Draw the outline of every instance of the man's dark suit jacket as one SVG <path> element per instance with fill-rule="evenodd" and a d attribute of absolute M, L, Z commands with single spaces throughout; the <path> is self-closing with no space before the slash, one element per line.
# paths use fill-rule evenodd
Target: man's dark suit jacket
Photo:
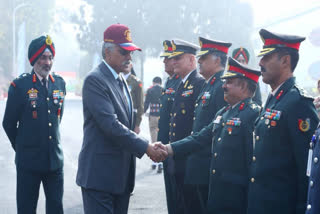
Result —
<path fill-rule="evenodd" d="M 114 194 L 121 194 L 130 192 L 134 189 L 135 171 L 135 157 L 141 158 L 146 151 L 148 145 L 147 141 L 141 138 L 131 131 L 133 128 L 133 119 L 132 110 L 130 111 L 128 107 L 126 98 L 113 75 L 106 65 L 102 62 L 96 69 L 87 76 L 84 82 L 83 90 L 84 135 L 82 148 L 79 157 L 77 178 L 76 181 L 78 185 L 84 188 L 107 192 Z M 123 82 L 128 93 L 128 88 L 124 80 Z"/>

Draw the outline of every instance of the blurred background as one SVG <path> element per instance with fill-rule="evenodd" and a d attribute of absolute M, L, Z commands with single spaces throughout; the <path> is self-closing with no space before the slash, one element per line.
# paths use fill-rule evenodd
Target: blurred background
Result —
<path fill-rule="evenodd" d="M 306 41 L 302 43 L 300 61 L 295 72 L 298 82 L 312 94 L 316 94 L 316 82 L 320 77 L 320 2 L 316 0 L 270 0 L 266 2 L 250 0 L 226 0 L 222 1 L 210 0 L 177 0 L 173 1 L 163 0 L 56 0 L 50 1 L 36 0 L 0 0 L 0 68 L 0 99 L 6 98 L 10 81 L 18 75 L 22 73 L 31 71 L 27 56 L 27 49 L 31 40 L 41 35 L 50 34 L 56 46 L 56 55 L 53 70 L 65 78 L 67 82 L 68 97 L 81 95 L 82 81 L 88 72 L 101 61 L 101 45 L 104 30 L 113 23 L 122 23 L 131 27 L 133 42 L 142 47 L 143 51 L 134 53 L 133 64 L 138 77 L 144 82 L 144 87 L 148 89 L 154 76 L 165 76 L 162 62 L 159 56 L 162 49 L 162 41 L 166 39 L 179 38 L 198 44 L 198 36 L 227 41 L 233 43 L 230 52 L 240 46 L 246 47 L 250 52 L 251 59 L 249 65 L 258 68 L 259 59 L 255 57 L 262 45 L 258 32 L 262 28 L 282 33 L 295 34 L 307 37 Z M 264 97 L 268 89 L 263 83 L 261 89 Z"/>

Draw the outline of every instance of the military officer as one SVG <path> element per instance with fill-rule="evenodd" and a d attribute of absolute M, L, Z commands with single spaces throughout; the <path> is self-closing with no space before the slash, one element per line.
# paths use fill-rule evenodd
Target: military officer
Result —
<path fill-rule="evenodd" d="M 49 36 L 42 36 L 33 40 L 29 46 L 28 52 L 28 56 L 30 63 L 33 67 L 32 72 L 23 74 L 12 82 L 9 88 L 8 97 L 3 123 L 4 129 L 8 137 L 15 152 L 15 159 L 17 174 L 17 189 L 16 194 L 18 214 L 27 213 L 36 213 L 40 185 L 42 182 L 46 198 L 46 213 L 58 214 L 63 212 L 62 198 L 63 194 L 63 157 L 62 148 L 60 142 L 59 125 L 63 115 L 64 99 L 66 93 L 65 86 L 65 82 L 60 76 L 50 73 L 55 53 L 55 48 L 54 44 Z"/>
<path fill-rule="evenodd" d="M 166 146 L 168 150 L 168 154 L 174 155 L 175 158 L 183 157 L 192 154 L 205 148 L 209 145 L 211 146 L 210 166 L 208 170 L 210 169 L 209 188 L 209 193 L 207 197 L 208 213 L 231 214 L 246 214 L 246 205 L 249 169 L 252 153 L 252 134 L 254 127 L 254 123 L 259 114 L 260 107 L 254 103 L 251 99 L 256 89 L 256 85 L 260 75 L 260 71 L 253 70 L 229 57 L 229 66 L 226 74 L 221 77 L 226 80 L 223 86 L 225 100 L 230 104 L 218 111 L 213 121 L 207 126 L 190 136 Z"/>
<path fill-rule="evenodd" d="M 194 113 L 195 102 L 205 81 L 203 77 L 196 71 L 196 60 L 195 55 L 199 47 L 191 43 L 181 40 L 172 40 L 173 53 L 168 57 L 173 59 L 173 64 L 174 72 L 180 76 L 182 80 L 175 94 L 173 105 L 171 113 L 169 136 L 170 141 L 173 142 L 181 139 L 191 134 L 192 129 Z M 189 213 L 187 204 L 193 203 L 193 192 L 186 186 L 184 184 L 186 158 L 174 159 L 174 174 L 176 182 L 177 194 L 177 213 Z"/>
<path fill-rule="evenodd" d="M 160 116 L 158 126 L 158 135 L 157 140 L 163 142 L 163 144 L 169 144 L 169 128 L 170 114 L 175 95 L 177 88 L 181 81 L 181 79 L 178 75 L 174 73 L 173 64 L 173 59 L 168 57 L 172 54 L 172 45 L 170 40 L 166 40 L 163 42 L 164 52 L 159 56 L 163 58 L 163 62 L 165 66 L 165 71 L 169 76 L 166 81 L 164 87 L 162 94 L 160 98 Z M 167 207 L 169 214 L 176 214 L 176 193 L 175 189 L 176 187 L 175 182 L 175 178 L 173 174 L 173 162 L 172 158 L 168 158 L 163 162 L 164 178 L 166 191 Z"/>
<path fill-rule="evenodd" d="M 154 77 L 152 82 L 153 84 L 147 91 L 145 100 L 144 105 L 144 114 L 150 107 L 149 120 L 149 127 L 152 144 L 153 143 L 157 141 L 158 129 L 158 123 L 160 115 L 160 97 L 162 93 L 163 88 L 161 87 L 162 81 L 163 80 L 159 77 Z M 157 165 L 158 167 L 157 173 L 161 173 L 162 171 L 162 163 L 158 163 L 154 162 L 152 164 L 152 169 L 156 169 Z"/>
<path fill-rule="evenodd" d="M 232 57 L 238 61 L 239 62 L 246 65 L 249 63 L 250 56 L 249 51 L 245 48 L 241 47 L 236 49 L 232 52 Z M 257 89 L 255 93 L 255 94 L 252 99 L 253 99 L 253 101 L 257 103 L 257 104 L 261 106 L 262 105 L 262 101 L 260 87 L 259 81 L 257 85 Z"/>
<path fill-rule="evenodd" d="M 307 170 L 307 175 L 310 176 L 309 179 L 308 195 L 307 204 L 307 209 L 306 214 L 319 214 L 320 212 L 320 206 L 319 202 L 320 196 L 320 169 L 319 165 L 320 151 L 320 145 L 319 141 L 320 129 L 319 124 L 318 127 L 316 131 L 311 140 L 310 145 L 308 161 Z"/>
<path fill-rule="evenodd" d="M 271 214 L 301 214 L 305 212 L 306 206 L 308 179 L 306 175 L 306 171 L 309 143 L 312 136 L 319 121 L 317 115 L 312 98 L 307 96 L 304 91 L 297 86 L 293 72 L 298 62 L 300 43 L 306 39 L 298 36 L 278 34 L 262 29 L 259 32 L 264 44 L 263 48 L 259 54 L 262 57 L 259 64 L 261 68 L 263 82 L 270 85 L 272 92 L 267 101 L 256 123 L 253 146 L 254 148 L 250 170 L 251 174 L 248 197 L 248 214 Z"/>
<path fill-rule="evenodd" d="M 199 132 L 203 128 L 211 122 L 218 111 L 227 104 L 224 99 L 224 94 L 222 86 L 223 84 L 221 77 L 224 71 L 226 65 L 228 50 L 231 45 L 231 43 L 221 41 L 211 40 L 201 37 L 199 37 L 199 41 L 201 50 L 197 55 L 201 75 L 206 79 L 206 83 L 203 86 L 199 95 L 195 103 L 194 120 L 192 130 L 193 133 Z M 187 204 L 189 211 L 195 213 L 206 213 L 206 205 L 209 186 L 209 174 L 211 151 L 211 145 L 208 146 L 188 156 L 186 163 L 185 183 L 193 192 L 190 197 L 193 196 L 193 203 Z"/>
<path fill-rule="evenodd" d="M 140 126 L 142 119 L 143 111 L 144 113 L 143 106 L 143 85 L 141 81 L 135 75 L 135 73 L 131 64 L 129 68 L 129 69 L 124 72 L 124 77 L 127 82 L 130 92 L 132 98 L 134 115 L 134 123 L 135 125 L 134 132 L 138 134 L 140 133 Z"/>

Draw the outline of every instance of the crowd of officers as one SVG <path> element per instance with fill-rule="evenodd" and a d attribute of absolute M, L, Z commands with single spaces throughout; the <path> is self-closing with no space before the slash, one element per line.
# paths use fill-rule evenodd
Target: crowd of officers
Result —
<path fill-rule="evenodd" d="M 320 155 L 319 130 L 316 130 L 319 120 L 313 101 L 296 83 L 293 73 L 298 62 L 300 43 L 306 39 L 298 36 L 278 34 L 263 29 L 259 32 L 264 45 L 258 56 L 262 57 L 259 64 L 261 71 L 256 70 L 248 67 L 249 53 L 245 48 L 238 48 L 233 51 L 232 56 L 228 58 L 228 53 L 231 43 L 207 39 L 199 36 L 199 46 L 179 39 L 163 41 L 164 51 L 162 55 L 165 71 L 169 76 L 165 83 L 161 98 L 158 140 L 158 147 L 168 152 L 168 157 L 163 161 L 168 213 L 173 214 L 193 213 L 236 214 L 285 214 L 320 213 L 320 172 L 318 160 Z M 264 106 L 262 106 L 259 82 L 260 74 L 264 83 L 269 84 L 272 90 Z M 196 69 L 196 59 L 199 65 L 199 73 Z"/>

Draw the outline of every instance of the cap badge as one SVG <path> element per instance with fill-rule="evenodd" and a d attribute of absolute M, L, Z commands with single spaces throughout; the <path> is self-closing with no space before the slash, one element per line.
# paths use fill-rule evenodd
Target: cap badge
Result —
<path fill-rule="evenodd" d="M 168 51 L 168 47 L 165 41 L 164 44 L 164 50 L 167 51 Z"/>
<path fill-rule="evenodd" d="M 172 42 L 172 50 L 175 51 L 176 49 L 176 44 L 175 46 L 174 42 Z"/>
<path fill-rule="evenodd" d="M 50 36 L 48 35 L 47 34 L 46 40 L 46 44 L 50 46 L 51 44 L 52 46 L 52 40 Z"/>
<path fill-rule="evenodd" d="M 128 41 L 132 41 L 131 34 L 130 30 L 128 28 L 124 33 L 124 35 Z"/>

